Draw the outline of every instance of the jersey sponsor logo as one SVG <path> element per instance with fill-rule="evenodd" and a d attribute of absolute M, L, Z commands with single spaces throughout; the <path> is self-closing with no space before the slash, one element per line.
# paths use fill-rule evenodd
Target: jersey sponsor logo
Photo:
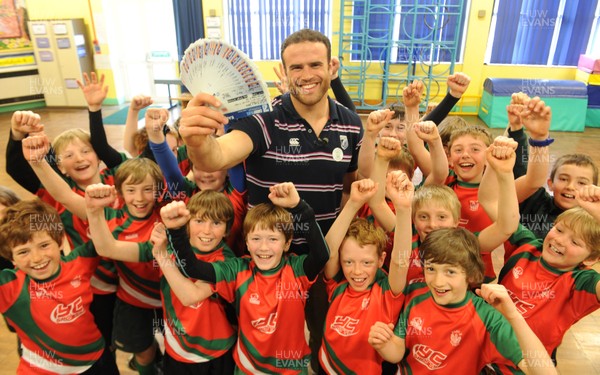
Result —
<path fill-rule="evenodd" d="M 265 334 L 273 334 L 276 329 L 277 323 L 277 313 L 271 313 L 267 319 L 263 318 L 258 319 L 250 322 L 252 326 L 257 329 L 261 332 Z"/>
<path fill-rule="evenodd" d="M 77 275 L 74 279 L 70 281 L 71 286 L 74 288 L 78 288 L 81 284 L 81 275 Z"/>
<path fill-rule="evenodd" d="M 479 202 L 476 200 L 469 200 L 469 207 L 470 211 L 477 211 L 479 208 Z"/>
<path fill-rule="evenodd" d="M 462 332 L 459 330 L 455 330 L 451 332 L 450 341 L 451 345 L 456 347 L 460 344 L 462 337 Z"/>
<path fill-rule="evenodd" d="M 125 241 L 129 241 L 133 239 L 137 239 L 139 236 L 139 234 L 137 233 L 131 233 L 133 234 L 129 234 L 124 237 L 124 238 Z"/>
<path fill-rule="evenodd" d="M 299 138 L 290 138 L 289 141 L 289 146 L 298 146 L 300 145 Z"/>
<path fill-rule="evenodd" d="M 358 333 L 356 325 L 357 326 L 361 320 L 352 318 L 348 316 L 335 316 L 334 321 L 331 325 L 330 328 L 337 332 L 340 335 L 345 337 L 352 336 Z"/>
<path fill-rule="evenodd" d="M 507 291 L 509 295 L 513 301 L 518 310 L 521 315 L 525 316 L 527 313 L 535 308 L 535 305 L 524 301 L 518 298 L 518 296 L 510 290 L 508 288 Z"/>
<path fill-rule="evenodd" d="M 426 367 L 431 371 L 440 369 L 445 367 L 444 360 L 448 357 L 443 353 L 435 350 L 426 345 L 418 344 L 413 347 L 412 352 L 413 356 L 418 362 L 422 364 Z"/>
<path fill-rule="evenodd" d="M 348 139 L 346 135 L 340 135 L 340 147 L 344 150 L 346 150 L 348 148 L 349 144 Z"/>
<path fill-rule="evenodd" d="M 523 273 L 524 272 L 522 267 L 518 266 L 512 269 L 513 278 L 518 279 Z"/>
<path fill-rule="evenodd" d="M 51 321 L 57 324 L 66 324 L 70 323 L 74 321 L 78 318 L 85 313 L 82 301 L 82 297 L 81 296 L 69 304 L 65 305 L 61 303 L 56 306 L 51 313 Z"/>
<path fill-rule="evenodd" d="M 260 303 L 260 298 L 258 294 L 256 293 L 251 293 L 249 299 L 249 303 L 257 305 L 261 304 Z"/>
<path fill-rule="evenodd" d="M 361 306 L 361 310 L 367 310 L 367 309 L 369 306 L 370 302 L 370 298 L 366 297 L 365 297 L 362 302 Z"/>

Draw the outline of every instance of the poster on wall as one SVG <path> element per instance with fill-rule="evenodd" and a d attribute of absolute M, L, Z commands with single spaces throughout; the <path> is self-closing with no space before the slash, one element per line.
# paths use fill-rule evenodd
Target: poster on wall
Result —
<path fill-rule="evenodd" d="M 35 63 L 31 39 L 28 32 L 27 25 L 28 16 L 25 4 L 25 0 L 0 0 L 0 68 L 9 66 L 30 65 Z"/>

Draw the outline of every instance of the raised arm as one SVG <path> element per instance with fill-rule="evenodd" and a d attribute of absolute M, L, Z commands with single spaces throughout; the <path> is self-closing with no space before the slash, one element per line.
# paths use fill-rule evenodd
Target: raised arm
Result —
<path fill-rule="evenodd" d="M 500 284 L 484 284 L 476 292 L 489 304 L 498 310 L 507 320 L 513 328 L 523 354 L 523 360 L 518 364 L 519 368 L 527 374 L 541 375 L 542 374 L 557 374 L 556 369 L 543 344 L 531 329 L 521 314 L 517 309 L 504 286 Z"/>
<path fill-rule="evenodd" d="M 530 99 L 528 95 L 522 92 L 512 93 L 510 103 L 506 107 L 508 119 L 508 124 L 505 135 L 516 141 L 519 145 L 516 151 L 516 162 L 513 171 L 515 180 L 520 177 L 525 175 L 527 171 L 527 166 L 525 160 L 528 160 L 529 157 L 527 141 L 527 136 L 524 131 L 520 115 L 523 110 L 525 105 Z"/>
<path fill-rule="evenodd" d="M 339 76 L 340 61 L 337 56 L 332 56 L 331 61 L 332 70 L 331 83 L 330 85 L 336 99 L 340 103 L 352 111 L 356 113 L 356 108 L 352 100 L 344 86 Z"/>
<path fill-rule="evenodd" d="M 308 240 L 309 252 L 303 263 L 304 272 L 309 280 L 314 280 L 323 269 L 329 258 L 329 250 L 327 244 L 319 226 L 315 219 L 314 210 L 304 200 L 300 200 L 298 193 L 293 183 L 287 182 L 274 185 L 270 187 L 269 198 L 273 204 L 286 208 L 292 215 L 294 222 L 295 234 L 299 233 Z"/>
<path fill-rule="evenodd" d="M 431 121 L 438 125 L 445 119 L 455 105 L 466 91 L 470 83 L 470 77 L 464 73 L 458 72 L 447 77 L 448 92 L 446 95 L 433 111 L 424 117 L 421 121 Z"/>
<path fill-rule="evenodd" d="M 325 237 L 330 252 L 329 257 L 324 269 L 324 275 L 326 279 L 333 279 L 338 273 L 340 269 L 339 256 L 339 249 L 346 235 L 349 226 L 356 216 L 356 212 L 374 195 L 378 185 L 370 179 L 355 181 L 351 186 L 351 190 L 349 199 L 332 225 Z"/>
<path fill-rule="evenodd" d="M 185 191 L 185 180 L 177 163 L 177 159 L 170 150 L 166 141 L 166 138 L 163 132 L 163 128 L 169 117 L 168 110 L 161 108 L 151 108 L 146 111 L 145 117 L 146 127 L 149 139 L 149 147 L 166 180 L 168 190 L 172 197 L 178 196 L 178 193 Z"/>
<path fill-rule="evenodd" d="M 33 194 L 35 194 L 40 187 L 41 183 L 23 155 L 22 142 L 30 133 L 38 133 L 43 132 L 44 127 L 41 123 L 41 119 L 39 115 L 30 111 L 15 111 L 11 118 L 11 128 L 6 149 L 6 173 L 10 176 L 21 186 Z"/>
<path fill-rule="evenodd" d="M 391 256 L 388 278 L 391 290 L 394 295 L 400 294 L 405 287 L 412 245 L 412 201 L 414 193 L 414 187 L 408 176 L 403 171 L 395 171 L 388 174 L 387 178 L 386 189 L 387 193 L 394 205 L 396 213 L 396 223 L 394 237 L 394 243 Z"/>
<path fill-rule="evenodd" d="M 359 178 L 367 178 L 371 176 L 373 167 L 376 143 L 379 133 L 387 123 L 388 124 L 394 112 L 388 109 L 384 109 L 371 112 L 368 117 L 366 123 L 362 142 L 358 157 L 358 163 L 360 170 L 359 174 L 360 174 Z"/>
<path fill-rule="evenodd" d="M 140 258 L 139 243 L 135 242 L 123 241 L 116 240 L 110 230 L 106 221 L 104 211 L 104 207 L 110 207 L 117 197 L 117 193 L 114 186 L 101 184 L 93 184 L 86 187 L 85 198 L 85 203 L 89 224 L 90 236 L 99 255 L 116 260 L 131 262 L 139 262 Z"/>
<path fill-rule="evenodd" d="M 152 97 L 141 95 L 137 95 L 132 98 L 128 111 L 126 120 L 124 133 L 123 136 L 124 148 L 130 155 L 134 157 L 138 155 L 138 151 L 133 140 L 138 128 L 138 120 L 139 112 L 153 103 Z"/>
<path fill-rule="evenodd" d="M 489 226 L 481 231 L 478 238 L 481 252 L 490 252 L 507 240 L 517 229 L 519 224 L 519 208 L 515 188 L 513 170 L 515 159 L 514 145 L 501 145 L 502 139 L 507 139 L 504 137 L 497 137 L 501 140 L 492 144 L 486 152 L 486 157 L 489 168 L 493 169 L 496 175 L 496 183 L 498 187 L 497 216 L 496 220 Z"/>
<path fill-rule="evenodd" d="M 385 199 L 386 191 L 383 187 L 386 186 L 386 177 L 390 160 L 399 155 L 402 150 L 402 146 L 399 140 L 391 137 L 381 137 L 377 149 L 374 166 L 372 174 L 372 180 L 382 188 L 376 190 L 375 194 L 371 198 L 368 203 L 372 213 L 376 220 L 386 232 L 390 232 L 394 230 L 396 217 L 394 213 L 390 208 Z"/>
<path fill-rule="evenodd" d="M 74 192 L 68 184 L 48 163 L 45 158 L 49 148 L 49 140 L 45 134 L 39 134 L 41 135 L 29 136 L 22 141 L 22 151 L 25 158 L 44 187 L 53 198 L 75 215 L 84 220 L 87 218 L 85 202 L 84 198 Z"/>
<path fill-rule="evenodd" d="M 165 225 L 160 223 L 154 227 L 150 240 L 153 244 L 152 253 L 169 285 L 181 303 L 187 306 L 193 305 L 210 297 L 212 293 L 210 285 L 204 282 L 200 281 L 195 282 L 182 275 L 176 263 L 167 252 L 167 237 Z"/>
<path fill-rule="evenodd" d="M 182 112 L 179 131 L 187 147 L 188 156 L 193 164 L 202 170 L 210 172 L 229 168 L 238 164 L 247 158 L 253 148 L 253 143 L 249 136 L 243 132 L 234 130 L 216 139 L 212 136 L 216 130 L 228 123 L 228 119 L 218 109 L 222 104 L 213 96 L 206 93 L 200 93 L 193 98 Z"/>
<path fill-rule="evenodd" d="M 588 212 L 589 214 L 593 216 L 600 226 L 600 187 L 593 185 L 586 185 L 581 188 L 576 192 L 575 197 L 578 205 Z"/>
<path fill-rule="evenodd" d="M 424 183 L 425 185 L 434 184 L 443 184 L 448 175 L 448 161 L 436 124 L 430 121 L 425 121 L 414 124 L 414 130 L 417 136 L 426 143 L 429 149 L 430 163 L 430 173 L 426 177 Z"/>
<path fill-rule="evenodd" d="M 108 86 L 104 85 L 105 77 L 103 73 L 98 81 L 96 73 L 92 72 L 90 77 L 87 73 L 83 73 L 84 83 L 77 79 L 77 83 L 81 90 L 88 105 L 89 119 L 89 126 L 91 138 L 91 143 L 94 150 L 100 159 L 105 163 L 108 168 L 112 168 L 117 166 L 123 161 L 120 153 L 112 147 L 108 143 L 102 119 L 102 114 L 101 110 L 103 102 L 107 96 Z"/>
<path fill-rule="evenodd" d="M 416 80 L 403 90 L 403 99 L 406 109 L 405 119 L 407 123 L 406 134 L 408 148 L 415 161 L 416 165 L 420 168 L 424 176 L 428 176 L 431 172 L 432 168 L 431 159 L 429 152 L 426 148 L 423 139 L 417 135 L 417 130 L 419 122 L 419 105 L 421 101 L 421 97 L 423 90 L 423 83 Z"/>
<path fill-rule="evenodd" d="M 516 180 L 516 189 L 519 202 L 522 202 L 536 192 L 539 188 L 544 186 L 548 176 L 550 163 L 548 147 L 549 143 L 545 143 L 549 138 L 549 133 L 551 118 L 551 108 L 544 103 L 539 97 L 535 97 L 528 102 L 521 113 L 521 121 L 528 132 L 530 137 L 530 148 L 526 174 Z"/>

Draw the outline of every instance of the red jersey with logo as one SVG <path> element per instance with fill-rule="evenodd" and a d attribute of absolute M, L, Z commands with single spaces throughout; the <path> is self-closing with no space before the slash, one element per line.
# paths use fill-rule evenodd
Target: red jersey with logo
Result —
<path fill-rule="evenodd" d="M 160 275 L 158 266 L 151 260 L 144 262 L 127 262 L 115 261 L 119 280 L 117 292 L 117 297 L 128 304 L 142 308 L 160 308 L 161 304 L 159 288 Z M 155 206 L 153 211 L 146 218 L 138 218 L 130 215 L 126 206 L 119 210 L 105 208 L 105 217 L 112 233 L 117 240 L 133 242 L 149 242 L 155 223 L 160 222 L 159 207 Z"/>
<path fill-rule="evenodd" d="M 436 374 L 478 374 L 489 362 L 516 367 L 523 358 L 522 353 L 514 331 L 506 319 L 496 310 L 479 297 L 468 291 L 464 301 L 456 304 L 441 306 L 435 302 L 428 287 L 423 283 L 416 283 L 407 288 L 407 302 L 394 331 L 396 335 L 405 340 L 406 354 L 398 366 L 401 374 L 429 374 L 435 371 Z"/>
<path fill-rule="evenodd" d="M 458 198 L 461 205 L 461 212 L 459 222 L 459 226 L 463 227 L 474 233 L 478 233 L 489 226 L 493 223 L 483 208 L 479 203 L 478 196 L 479 183 L 471 183 L 459 181 L 454 171 L 450 170 L 447 178 L 445 184 L 453 189 Z M 490 282 L 497 278 L 494 271 L 491 252 L 481 254 L 485 267 L 485 282 Z"/>
<path fill-rule="evenodd" d="M 394 296 L 390 288 L 387 274 L 379 269 L 374 282 L 367 291 L 359 292 L 352 289 L 346 279 L 342 281 L 326 280 L 330 304 L 326 319 L 322 345 L 319 352 L 319 359 L 322 369 L 328 374 L 381 374 L 381 365 L 383 360 L 376 350 L 367 344 L 370 329 L 377 321 L 396 324 L 405 296 L 401 293 Z"/>
<path fill-rule="evenodd" d="M 21 374 L 72 373 L 80 373 L 90 368 L 102 355 L 104 348 L 104 341 L 89 310 L 92 299 L 92 293 L 90 287 L 90 278 L 98 263 L 98 258 L 91 242 L 74 249 L 68 256 L 61 258 L 59 271 L 49 279 L 42 281 L 35 280 L 20 270 L 4 270 L 0 272 L 0 311 L 15 329 L 23 347 L 23 352 L 17 372 Z"/>
<path fill-rule="evenodd" d="M 279 266 L 272 270 L 260 271 L 248 257 L 230 259 L 224 262 L 212 263 L 217 277 L 213 290 L 226 300 L 234 305 L 239 320 L 238 338 L 234 352 L 234 359 L 239 369 L 243 372 L 249 374 L 261 373 L 296 374 L 306 373 L 310 364 L 310 351 L 304 334 L 305 320 L 304 309 L 310 285 L 315 281 L 307 279 L 302 266 L 307 255 L 298 256 L 291 254 L 283 257 Z"/>
<path fill-rule="evenodd" d="M 545 346 L 550 355 L 560 344 L 565 333 L 574 324 L 582 318 L 600 308 L 600 304 L 596 295 L 596 287 L 600 279 L 600 274 L 591 269 L 577 269 L 570 271 L 561 271 L 550 266 L 542 258 L 542 250 L 543 242 L 527 229 L 523 229 L 518 238 L 519 247 L 513 253 L 500 272 L 499 282 L 507 288 L 515 304 L 533 331 Z M 511 240 L 517 237 L 513 236 Z"/>
<path fill-rule="evenodd" d="M 179 362 L 188 363 L 200 363 L 209 361 L 223 355 L 232 347 L 236 340 L 236 333 L 228 320 L 225 312 L 224 301 L 219 297 L 214 295 L 203 301 L 191 306 L 183 305 L 172 290 L 165 277 L 161 277 L 160 283 L 163 306 L 165 347 L 169 356 Z M 201 252 L 193 247 L 197 259 L 211 263 L 236 257 L 229 247 L 222 241 L 217 248 L 210 252 Z M 152 259 L 151 246 L 142 256 L 141 261 Z"/>

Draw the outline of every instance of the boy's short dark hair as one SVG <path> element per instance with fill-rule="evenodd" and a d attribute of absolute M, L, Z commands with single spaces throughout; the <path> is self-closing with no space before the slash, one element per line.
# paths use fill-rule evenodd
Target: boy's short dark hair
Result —
<path fill-rule="evenodd" d="M 153 161 L 144 157 L 140 158 L 136 158 L 130 159 L 122 163 L 118 168 L 115 174 L 115 186 L 118 192 L 122 195 L 122 185 L 131 177 L 130 184 L 138 184 L 144 181 L 147 176 L 151 177 L 157 190 L 161 189 L 163 182 L 163 175 L 158 165 Z"/>
<path fill-rule="evenodd" d="M 375 245 L 378 257 L 382 255 L 386 248 L 388 239 L 383 229 L 375 226 L 364 218 L 355 218 L 351 223 L 346 234 L 345 238 L 353 238 L 360 246 L 371 245 Z"/>
<path fill-rule="evenodd" d="M 203 190 L 193 195 L 187 204 L 187 208 L 190 213 L 192 218 L 205 218 L 214 221 L 222 221 L 226 223 L 226 233 L 229 233 L 234 221 L 234 210 L 231 202 L 224 193 L 210 190 Z"/>
<path fill-rule="evenodd" d="M 302 29 L 295 32 L 288 36 L 284 41 L 281 46 L 281 57 L 284 67 L 286 66 L 283 56 L 285 49 L 291 45 L 300 43 L 305 42 L 311 42 L 322 43 L 326 46 L 327 50 L 327 61 L 329 62 L 331 59 L 331 44 L 329 38 L 318 31 L 310 29 Z"/>
<path fill-rule="evenodd" d="M 42 232 L 47 232 L 50 237 L 60 246 L 62 244 L 64 233 L 64 226 L 57 211 L 47 204 L 38 198 L 31 200 L 21 201 L 5 209 L 5 216 L 0 222 L 0 256 L 12 261 L 13 260 L 12 249 L 16 246 L 22 245 L 30 241 L 35 233 Z"/>
<path fill-rule="evenodd" d="M 428 261 L 438 264 L 449 264 L 459 266 L 465 270 L 467 276 L 467 280 L 471 287 L 477 287 L 484 281 L 484 264 L 481 257 L 479 242 L 476 236 L 472 233 L 464 228 L 459 227 L 457 228 L 444 228 L 435 230 L 428 234 L 424 241 L 420 244 L 420 250 L 423 255 L 423 262 Z"/>
<path fill-rule="evenodd" d="M 581 167 L 588 167 L 592 168 L 593 174 L 593 180 L 591 184 L 598 185 L 598 168 L 592 158 L 587 155 L 583 154 L 567 154 L 563 155 L 556 160 L 551 171 L 550 176 L 550 180 L 553 181 L 557 171 L 560 166 L 567 165 L 575 165 Z"/>
<path fill-rule="evenodd" d="M 586 247 L 591 250 L 588 260 L 600 257 L 600 223 L 597 222 L 594 217 L 581 207 L 575 207 L 561 213 L 555 220 L 555 225 L 561 223 L 570 229 L 585 242 Z"/>
<path fill-rule="evenodd" d="M 294 226 L 291 213 L 284 208 L 274 205 L 271 203 L 261 203 L 251 208 L 247 213 L 243 223 L 243 228 L 244 238 L 246 238 L 250 233 L 256 229 L 268 229 L 283 232 L 286 242 L 291 240 L 293 238 Z"/>
<path fill-rule="evenodd" d="M 392 103 L 388 108 L 393 112 L 391 119 L 399 119 L 404 122 L 405 116 L 405 107 L 403 103 L 397 102 L 396 103 Z"/>

